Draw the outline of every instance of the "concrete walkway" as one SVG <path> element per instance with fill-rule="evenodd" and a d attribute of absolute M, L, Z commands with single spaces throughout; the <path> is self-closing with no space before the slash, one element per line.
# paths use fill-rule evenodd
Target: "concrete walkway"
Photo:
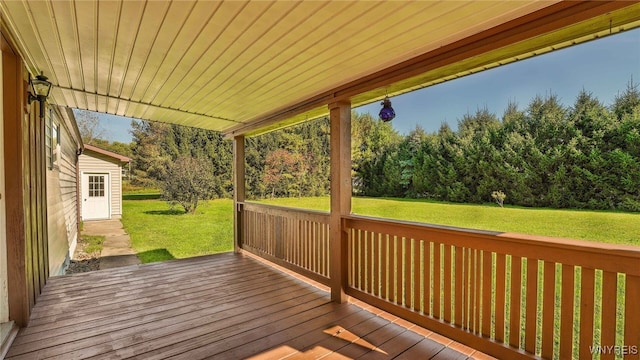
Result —
<path fill-rule="evenodd" d="M 92 235 L 99 235 L 106 236 L 101 253 L 100 262 L 100 270 L 104 269 L 141 264 L 135 253 L 131 248 L 130 236 L 124 231 L 122 223 L 119 219 L 113 219 L 111 220 L 89 221 L 84 221 L 84 229 L 81 234 Z"/>

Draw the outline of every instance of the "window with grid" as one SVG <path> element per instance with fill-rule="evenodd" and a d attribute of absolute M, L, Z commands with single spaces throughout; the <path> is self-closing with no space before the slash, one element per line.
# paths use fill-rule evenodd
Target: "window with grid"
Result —
<path fill-rule="evenodd" d="M 89 183 L 88 181 L 89 189 L 89 197 L 104 197 L 105 195 L 105 184 L 104 180 L 105 180 L 104 176 L 89 176 Z"/>

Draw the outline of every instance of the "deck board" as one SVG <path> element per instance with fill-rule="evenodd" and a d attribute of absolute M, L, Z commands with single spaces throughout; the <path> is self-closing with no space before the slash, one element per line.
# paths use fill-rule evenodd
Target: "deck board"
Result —
<path fill-rule="evenodd" d="M 225 359 L 253 358 L 258 359 L 307 359 L 322 356 L 328 359 L 364 357 L 377 359 L 418 357 L 459 358 L 462 354 L 400 325 L 392 317 L 382 318 L 378 309 L 365 309 L 350 303 L 334 304 L 325 290 L 280 271 L 249 256 L 227 253 L 189 259 L 134 266 L 52 278 L 47 285 L 33 310 L 29 326 L 21 330 L 8 353 L 7 359 L 164 359 L 168 358 L 193 360 L 214 358 Z"/>

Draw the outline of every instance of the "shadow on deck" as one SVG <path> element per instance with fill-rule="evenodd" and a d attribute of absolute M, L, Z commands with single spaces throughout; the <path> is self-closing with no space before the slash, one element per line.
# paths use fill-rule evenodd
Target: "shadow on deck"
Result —
<path fill-rule="evenodd" d="M 21 331 L 8 352 L 8 359 L 62 358 L 66 359 L 101 358 L 188 359 L 216 358 L 227 359 L 249 358 L 264 359 L 350 358 L 385 359 L 389 358 L 408 359 L 485 359 L 490 357 L 362 303 L 334 304 L 324 289 L 282 272 L 249 256 L 226 253 L 189 259 L 164 262 L 51 278 L 33 311 L 29 326 Z"/>

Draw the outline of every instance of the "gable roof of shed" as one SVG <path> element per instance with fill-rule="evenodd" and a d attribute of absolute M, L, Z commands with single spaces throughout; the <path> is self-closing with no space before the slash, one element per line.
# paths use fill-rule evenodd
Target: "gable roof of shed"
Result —
<path fill-rule="evenodd" d="M 126 163 L 130 162 L 131 160 L 130 158 L 107 150 L 102 149 L 92 145 L 86 144 L 85 143 L 84 148 L 85 150 L 89 150 L 99 154 L 101 154 L 119 161 L 119 162 Z"/>

